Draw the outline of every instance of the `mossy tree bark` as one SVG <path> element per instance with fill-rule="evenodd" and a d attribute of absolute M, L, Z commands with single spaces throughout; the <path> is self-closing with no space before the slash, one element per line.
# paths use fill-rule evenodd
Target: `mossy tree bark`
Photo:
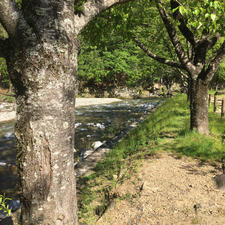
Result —
<path fill-rule="evenodd" d="M 0 0 L 0 22 L 8 33 L 9 38 L 5 40 L 0 40 L 0 53 L 6 58 L 10 76 L 16 92 L 17 110 L 17 120 L 15 128 L 15 132 L 17 147 L 17 161 L 20 180 L 22 211 L 21 224 L 26 225 L 53 225 L 60 225 L 64 224 L 73 225 L 78 223 L 76 200 L 76 189 L 73 152 L 74 142 L 74 115 L 75 87 L 77 64 L 77 58 L 79 50 L 78 34 L 97 14 L 115 4 L 126 2 L 121 0 L 105 0 L 101 1 L 89 0 L 84 3 L 82 14 L 76 15 L 74 11 L 75 0 L 23 0 L 21 11 L 13 0 Z"/>

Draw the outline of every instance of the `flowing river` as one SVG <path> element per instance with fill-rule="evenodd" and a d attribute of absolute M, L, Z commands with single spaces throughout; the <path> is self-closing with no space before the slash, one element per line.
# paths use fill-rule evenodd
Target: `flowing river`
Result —
<path fill-rule="evenodd" d="M 116 141 L 124 135 L 130 129 L 135 126 L 146 117 L 158 103 L 160 99 L 138 99 L 134 100 L 128 100 L 110 104 L 100 105 L 94 105 L 86 107 L 77 108 L 75 111 L 76 122 L 74 126 L 76 130 L 75 135 L 75 158 L 82 158 L 86 151 L 91 148 L 96 144 L 107 143 L 108 145 L 113 144 L 112 140 Z M 7 162 L 10 163 L 15 163 L 16 159 L 16 154 L 14 136 L 13 132 L 14 128 L 14 121 L 4 123 L 0 123 L 0 192 L 15 188 L 16 176 L 15 169 L 1 166 L 1 163 Z"/>

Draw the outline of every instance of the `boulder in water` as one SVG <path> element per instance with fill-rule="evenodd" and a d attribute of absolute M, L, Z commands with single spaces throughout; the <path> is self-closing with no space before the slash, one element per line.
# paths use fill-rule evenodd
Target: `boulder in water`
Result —
<path fill-rule="evenodd" d="M 105 143 L 100 141 L 95 141 L 97 142 L 94 142 L 91 146 L 93 150 L 96 150 L 97 149 Z"/>

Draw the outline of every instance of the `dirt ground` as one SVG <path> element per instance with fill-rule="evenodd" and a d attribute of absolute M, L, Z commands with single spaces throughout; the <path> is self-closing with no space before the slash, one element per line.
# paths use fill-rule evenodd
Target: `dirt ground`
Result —
<path fill-rule="evenodd" d="M 163 152 L 158 156 L 152 159 L 143 160 L 143 165 L 139 168 L 138 173 L 130 180 L 125 182 L 116 189 L 119 196 L 127 196 L 124 200 L 114 201 L 104 214 L 96 224 L 101 225 L 128 225 L 173 224 L 186 225 L 190 224 L 213 225 L 225 225 L 225 189 L 218 189 L 215 184 L 214 177 L 222 172 L 221 168 L 186 157 L 179 158 L 172 154 Z"/>

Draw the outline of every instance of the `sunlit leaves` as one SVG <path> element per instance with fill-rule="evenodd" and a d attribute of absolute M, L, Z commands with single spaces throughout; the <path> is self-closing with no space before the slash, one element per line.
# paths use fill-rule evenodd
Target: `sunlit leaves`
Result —
<path fill-rule="evenodd" d="M 7 205 L 7 200 L 11 200 L 8 198 L 6 198 L 2 195 L 0 195 L 0 211 L 1 211 L 9 215 L 11 215 L 11 208 L 10 210 L 8 203 Z"/>
<path fill-rule="evenodd" d="M 185 16 L 188 22 L 188 27 L 195 32 L 199 36 L 201 36 L 203 30 L 208 31 L 208 33 L 213 34 L 217 32 L 219 32 L 223 37 L 225 34 L 225 16 L 224 18 L 225 10 L 225 1 L 214 0 L 205 0 L 195 1 L 197 0 L 192 1 L 188 0 L 190 1 L 181 1 L 181 5 L 178 7 L 181 15 Z"/>
<path fill-rule="evenodd" d="M 146 84 L 152 82 L 154 76 L 155 78 L 170 77 L 174 70 L 161 65 L 150 59 L 146 60 L 139 52 L 134 55 L 134 49 L 131 50 L 126 44 L 135 37 L 139 39 L 144 44 L 154 53 L 167 59 L 177 60 L 175 52 L 166 32 L 162 21 L 154 4 L 150 4 L 148 0 L 138 0 L 112 8 L 101 14 L 83 31 L 82 36 L 88 44 L 96 45 L 96 56 L 94 65 L 99 64 L 92 71 L 84 72 L 79 72 L 97 82 L 104 82 L 104 79 L 119 79 L 119 73 L 126 73 L 127 84 L 137 85 L 141 83 L 144 85 L 144 80 Z M 224 16 L 225 14 L 225 1 L 209 0 L 179 0 L 180 6 L 171 11 L 170 0 L 161 0 L 161 1 L 171 17 L 171 19 L 176 27 L 180 41 L 187 52 L 187 42 L 178 27 L 182 21 L 175 20 L 172 14 L 177 10 L 195 37 L 201 39 L 206 34 L 213 36 L 217 32 L 224 36 L 225 26 Z M 221 45 L 220 40 L 207 54 L 207 60 L 212 58 L 215 52 Z M 89 62 L 85 62 L 80 68 L 87 66 Z M 89 55 L 92 63 L 92 52 Z M 142 68 L 140 65 L 141 59 L 143 63 Z M 125 45 L 127 49 L 123 49 Z"/>
<path fill-rule="evenodd" d="M 217 16 L 214 14 L 209 15 L 211 16 L 211 19 L 214 23 L 216 20 Z"/>
<path fill-rule="evenodd" d="M 85 83 L 96 87 L 129 86 L 144 86 L 146 87 L 150 85 L 150 81 L 152 77 L 155 67 L 151 65 L 149 57 L 133 43 L 131 42 L 122 43 L 124 42 L 119 42 L 114 45 L 109 45 L 108 48 L 96 47 L 91 47 L 86 44 L 86 45 L 82 47 L 82 51 L 79 57 L 79 67 L 78 74 L 80 82 L 83 84 Z M 115 37 L 112 37 L 112 44 Z"/>
<path fill-rule="evenodd" d="M 180 15 L 186 16 L 184 15 L 188 14 L 188 10 L 183 6 L 181 6 L 177 8 L 180 10 L 178 11 L 182 14 Z"/>
<path fill-rule="evenodd" d="M 173 69 L 169 69 L 167 66 L 163 66 L 150 58 L 139 48 L 131 41 L 136 37 L 152 50 L 155 53 L 165 57 L 170 57 L 172 53 L 168 53 L 168 49 L 164 47 L 164 42 L 168 37 L 164 28 L 156 7 L 145 0 L 139 0 L 112 8 L 101 14 L 82 32 L 81 36 L 85 40 L 86 44 L 80 56 L 79 63 L 79 71 L 78 73 L 81 80 L 91 81 L 98 85 L 106 85 L 109 81 L 112 83 L 116 80 L 127 78 L 123 84 L 130 86 L 141 86 L 145 88 L 149 87 L 153 82 L 173 73 Z M 86 46 L 97 46 L 95 50 L 91 49 Z M 96 51 L 94 53 L 89 51 Z M 168 40 L 168 45 L 170 45 Z"/>

